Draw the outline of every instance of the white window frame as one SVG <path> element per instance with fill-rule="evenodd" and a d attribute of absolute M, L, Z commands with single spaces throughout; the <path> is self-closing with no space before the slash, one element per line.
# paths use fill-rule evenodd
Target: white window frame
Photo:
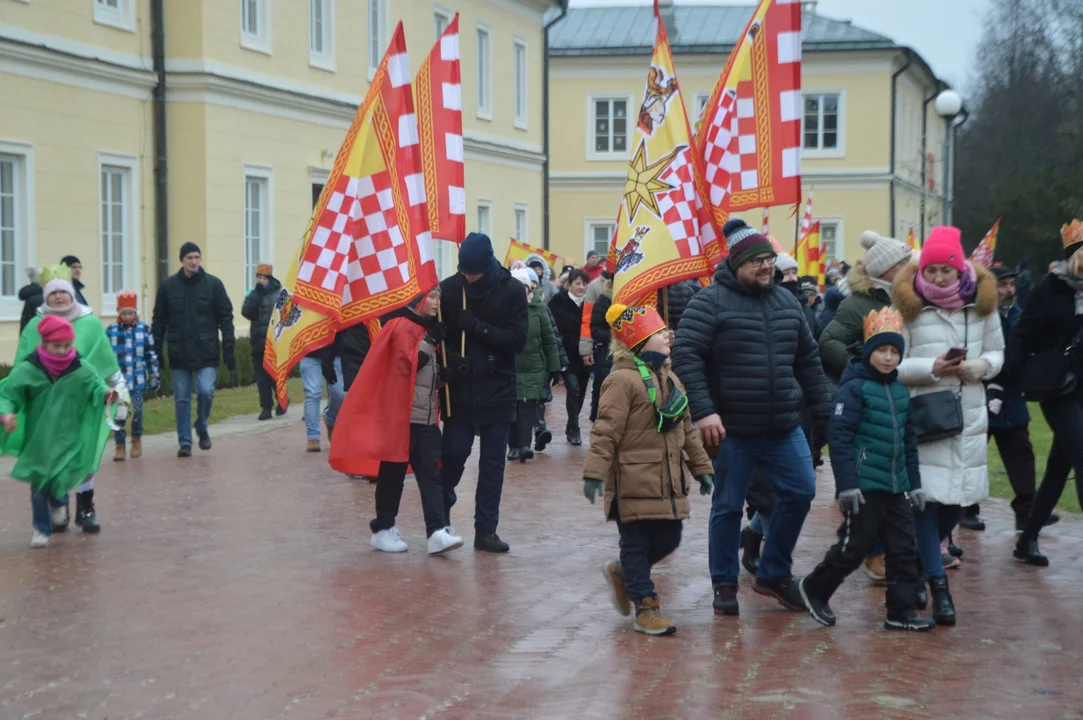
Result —
<path fill-rule="evenodd" d="M 513 39 L 513 61 L 512 65 L 513 73 L 513 105 L 514 127 L 520 130 L 528 130 L 529 106 L 529 74 L 530 70 L 529 57 L 529 46 L 525 39 L 517 37 Z M 522 52 L 522 60 L 521 75 L 518 63 L 518 54 Z"/>
<path fill-rule="evenodd" d="M 241 230 L 244 256 L 243 265 L 245 275 L 244 284 L 246 294 L 255 286 L 255 267 L 262 262 L 270 262 L 274 255 L 274 172 L 272 167 L 245 164 L 242 185 L 243 190 L 242 205 Z M 260 209 L 260 237 L 259 258 L 254 262 L 250 262 L 249 251 L 248 220 L 248 183 L 250 179 L 262 181 L 265 189 L 265 201 Z"/>
<path fill-rule="evenodd" d="M 698 122 L 706 105 L 710 98 L 710 93 L 694 93 L 692 96 L 693 104 L 690 113 L 689 121 L 693 127 Z"/>
<path fill-rule="evenodd" d="M 434 19 L 434 42 L 439 39 L 443 32 L 449 26 L 453 19 L 454 13 L 447 9 L 440 7 L 433 7 Z M 442 22 L 443 28 L 439 27 Z"/>
<path fill-rule="evenodd" d="M 367 0 L 366 7 L 367 47 L 368 81 L 373 80 L 389 44 L 388 22 L 388 8 L 386 0 Z M 372 19 L 374 12 L 377 16 L 377 22 L 373 24 Z"/>
<path fill-rule="evenodd" d="M 845 260 L 845 225 L 844 218 L 840 217 L 814 217 L 812 222 L 819 222 L 821 226 L 821 248 L 823 240 L 823 230 L 824 226 L 833 226 L 835 229 L 835 243 L 833 256 L 827 256 L 823 259 L 826 266 L 835 261 Z"/>
<path fill-rule="evenodd" d="M 592 250 L 597 250 L 604 260 L 608 252 L 608 241 L 611 240 L 616 224 L 615 220 L 611 218 L 589 218 L 584 221 L 584 250 L 583 257 Z M 604 251 L 598 251 L 594 241 L 594 229 L 603 226 L 607 226 L 607 245 Z"/>
<path fill-rule="evenodd" d="M 314 68 L 331 72 L 336 72 L 335 33 L 335 0 L 309 0 L 309 65 Z M 314 27 L 314 11 L 316 7 L 320 7 L 322 22 L 322 37 L 323 49 L 318 52 L 313 49 Z"/>
<path fill-rule="evenodd" d="M 116 297 L 119 290 L 130 290 L 140 294 L 141 284 L 139 267 L 142 259 L 140 233 L 141 209 L 139 167 L 139 158 L 135 156 L 99 151 L 97 164 L 98 204 L 98 241 L 101 299 L 99 316 L 115 317 Z M 122 286 L 108 293 L 105 272 L 106 256 L 103 245 L 102 231 L 105 221 L 103 203 L 105 199 L 105 190 L 102 186 L 101 175 L 106 168 L 122 170 L 125 174 L 124 188 L 126 192 L 124 214 L 126 224 L 123 241 L 123 253 Z"/>
<path fill-rule="evenodd" d="M 108 0 L 93 0 L 93 23 L 129 32 L 135 32 L 135 0 L 116 0 L 117 7 L 113 8 L 107 4 Z"/>
<path fill-rule="evenodd" d="M 255 34 L 247 32 L 245 20 L 247 4 L 253 0 L 240 0 L 239 14 L 240 24 L 240 43 L 242 48 L 268 55 L 272 55 L 272 32 L 271 0 L 254 0 L 257 9 L 256 17 L 257 25 Z"/>
<path fill-rule="evenodd" d="M 513 229 L 517 240 L 525 243 L 529 243 L 529 206 L 525 203 L 515 203 L 513 210 Z M 520 234 L 520 216 L 521 220 L 522 231 Z"/>
<path fill-rule="evenodd" d="M 842 88 L 804 88 L 802 92 L 801 115 L 801 137 L 802 157 L 814 159 L 837 159 L 846 157 L 846 90 Z M 838 96 L 837 134 L 838 138 L 837 147 L 825 149 L 821 148 L 810 149 L 804 147 L 805 137 L 804 129 L 805 125 L 805 99 L 810 96 Z M 818 131 L 818 141 L 822 146 L 823 128 L 822 119 L 823 111 L 821 102 L 820 116 L 821 120 Z"/>
<path fill-rule="evenodd" d="M 633 115 L 633 110 L 635 106 L 634 95 L 612 94 L 601 93 L 587 95 L 586 114 L 587 131 L 586 136 L 586 158 L 590 161 L 598 161 L 627 160 L 630 156 L 635 126 Z M 627 110 L 625 140 L 625 149 L 618 151 L 599 152 L 595 150 L 595 118 L 594 111 L 596 102 L 603 101 L 625 101 Z M 610 139 L 614 137 L 611 130 Z M 612 116 L 609 121 L 612 125 Z"/>
<path fill-rule="evenodd" d="M 457 272 L 457 267 L 455 259 L 455 253 L 458 247 L 456 243 L 440 239 L 433 238 L 434 258 L 439 279 L 443 280 L 453 275 Z"/>
<path fill-rule="evenodd" d="M 0 140 L 0 155 L 14 162 L 13 178 L 15 191 L 14 204 L 14 264 L 12 296 L 0 296 L 0 321 L 18 321 L 21 316 L 23 302 L 18 299 L 18 291 L 25 282 L 25 267 L 36 263 L 36 226 L 35 171 L 34 148 L 30 144 Z"/>
<path fill-rule="evenodd" d="M 491 200 L 479 199 L 476 203 L 475 221 L 477 226 L 476 231 L 486 235 L 492 238 L 493 213 Z M 481 216 L 483 209 L 487 214 L 487 223 L 488 227 L 484 227 L 481 221 Z"/>
<path fill-rule="evenodd" d="M 475 57 L 476 117 L 483 120 L 492 121 L 493 117 L 492 78 L 492 31 L 490 26 L 484 23 L 477 23 L 475 41 Z M 482 54 L 482 35 L 485 39 L 485 52 Z"/>

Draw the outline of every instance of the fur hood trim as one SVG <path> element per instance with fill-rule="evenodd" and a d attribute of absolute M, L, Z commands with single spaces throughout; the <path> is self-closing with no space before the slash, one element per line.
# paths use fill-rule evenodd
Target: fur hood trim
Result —
<path fill-rule="evenodd" d="M 912 262 L 899 271 L 893 283 L 891 295 L 894 306 L 899 310 L 907 324 L 912 323 L 924 309 L 934 307 L 923 299 L 915 289 L 915 281 L 918 270 L 917 263 Z M 975 307 L 980 317 L 985 317 L 996 311 L 998 302 L 997 293 L 997 282 L 995 276 L 981 264 L 972 264 L 976 272 L 977 288 L 975 300 L 964 307 Z"/>

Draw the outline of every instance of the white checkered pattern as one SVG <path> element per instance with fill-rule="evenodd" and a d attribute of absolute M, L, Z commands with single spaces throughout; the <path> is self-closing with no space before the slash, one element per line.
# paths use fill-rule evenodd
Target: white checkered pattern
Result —
<path fill-rule="evenodd" d="M 682 258 L 692 257 L 701 254 L 700 235 L 700 219 L 696 210 L 697 196 L 693 179 L 693 166 L 689 157 L 690 149 L 686 148 L 680 152 L 658 179 L 674 187 L 672 191 L 666 191 L 658 194 L 658 203 L 662 218 L 668 228 Z"/>
<path fill-rule="evenodd" d="M 429 65 L 433 87 L 418 87 L 418 92 L 430 92 L 435 130 L 439 136 L 436 142 L 436 185 L 439 189 L 438 197 L 428 199 L 438 207 L 440 238 L 460 240 L 465 236 L 465 163 L 462 130 L 462 97 L 458 17 L 456 17 L 440 37 L 426 61 Z"/>

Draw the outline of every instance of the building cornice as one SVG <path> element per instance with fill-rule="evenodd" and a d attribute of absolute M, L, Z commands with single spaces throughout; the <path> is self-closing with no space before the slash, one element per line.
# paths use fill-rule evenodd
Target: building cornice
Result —
<path fill-rule="evenodd" d="M 891 176 L 888 168 L 858 168 L 837 170 L 810 170 L 801 175 L 803 183 L 819 187 L 856 186 L 868 187 L 885 186 L 890 182 Z M 574 189 L 600 191 L 610 191 L 623 187 L 626 180 L 626 173 L 619 171 L 600 171 L 568 172 L 554 171 L 550 173 L 551 186 L 555 190 Z"/>

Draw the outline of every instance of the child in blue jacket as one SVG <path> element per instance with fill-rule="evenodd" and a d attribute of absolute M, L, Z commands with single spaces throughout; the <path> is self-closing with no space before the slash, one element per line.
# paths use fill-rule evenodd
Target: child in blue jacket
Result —
<path fill-rule="evenodd" d="M 160 383 L 159 361 L 155 350 L 150 326 L 139 319 L 137 311 L 137 297 L 134 292 L 122 291 L 117 296 L 118 321 L 108 327 L 106 331 L 121 371 L 124 375 L 131 398 L 131 444 L 130 457 L 134 459 L 141 457 L 142 414 L 144 390 L 158 390 Z M 126 456 L 126 433 L 123 420 L 118 419 L 119 429 L 115 431 L 116 448 L 113 461 L 124 461 Z"/>
<path fill-rule="evenodd" d="M 812 617 L 823 625 L 834 626 L 836 621 L 828 601 L 848 575 L 858 568 L 878 538 L 882 538 L 886 552 L 887 582 L 887 617 L 883 627 L 890 629 L 923 631 L 933 628 L 934 620 L 918 617 L 915 605 L 920 579 L 915 544 L 914 509 L 922 510 L 926 502 L 919 471 L 917 432 L 907 388 L 897 381 L 897 368 L 904 353 L 903 320 L 899 312 L 887 308 L 871 312 L 864 321 L 863 359 L 852 359 L 843 374 L 836 396 L 829 438 L 830 456 L 841 508 L 845 516 L 839 539 L 812 573 L 799 582 L 799 590 Z"/>

